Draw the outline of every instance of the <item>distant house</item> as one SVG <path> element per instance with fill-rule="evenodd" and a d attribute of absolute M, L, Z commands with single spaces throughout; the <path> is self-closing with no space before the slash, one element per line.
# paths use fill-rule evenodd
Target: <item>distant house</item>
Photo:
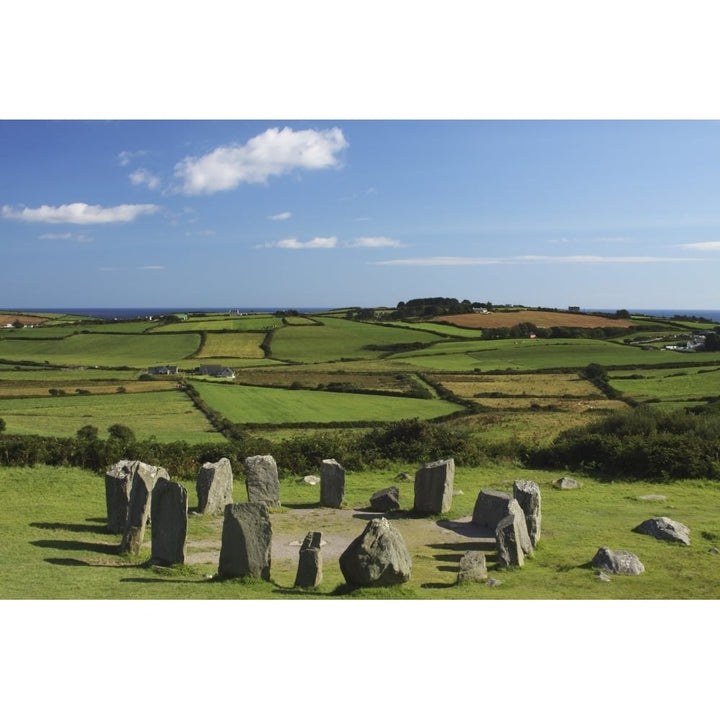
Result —
<path fill-rule="evenodd" d="M 158 366 L 148 367 L 147 374 L 152 375 L 176 375 L 178 372 L 178 366 L 162 365 L 164 366 Z"/>
<path fill-rule="evenodd" d="M 212 377 L 217 377 L 235 379 L 235 372 L 230 368 L 219 365 L 201 365 L 195 370 L 195 374 L 202 375 L 206 375 Z"/>

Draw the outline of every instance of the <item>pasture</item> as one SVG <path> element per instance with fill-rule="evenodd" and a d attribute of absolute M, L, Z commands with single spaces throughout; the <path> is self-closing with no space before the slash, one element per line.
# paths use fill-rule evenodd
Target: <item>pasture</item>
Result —
<path fill-rule="evenodd" d="M 391 421 L 409 418 L 429 419 L 451 414 L 461 409 L 457 404 L 438 399 L 420 399 L 379 395 L 287 389 L 214 383 L 194 382 L 193 385 L 206 403 L 234 423 L 256 425 L 335 423 L 366 423 L 380 420 Z"/>
<path fill-rule="evenodd" d="M 107 427 L 117 423 L 130 426 L 139 439 L 160 438 L 166 442 L 181 441 L 192 443 L 222 441 L 222 436 L 214 431 L 203 414 L 196 409 L 186 394 L 176 390 L 152 390 L 154 384 L 145 383 L 142 388 L 145 392 L 117 393 L 110 395 L 72 395 L 52 397 L 46 394 L 41 397 L 24 398 L 0 397 L 0 415 L 7 424 L 7 433 L 26 435 L 31 434 L 56 437 L 73 437 L 82 426 L 91 425 L 100 429 L 99 437 L 107 438 Z"/>
<path fill-rule="evenodd" d="M 662 500 L 642 499 L 658 493 L 658 486 L 645 483 L 602 483 L 577 475 L 583 486 L 575 491 L 557 491 L 551 485 L 557 474 L 498 466 L 457 469 L 452 509 L 442 516 L 419 517 L 412 514 L 413 483 L 400 483 L 401 510 L 387 514 L 391 523 L 399 530 L 412 558 L 411 581 L 393 588 L 355 589 L 346 588 L 337 557 L 364 528 L 372 514 L 366 511 L 371 493 L 391 483 L 397 472 L 413 472 L 414 467 L 398 467 L 382 472 L 347 473 L 345 506 L 337 510 L 319 507 L 319 489 L 284 477 L 280 486 L 282 508 L 272 511 L 271 581 L 213 581 L 209 578 L 217 572 L 222 521 L 221 517 L 190 515 L 185 565 L 177 568 L 161 568 L 144 565 L 150 555 L 150 529 L 139 556 L 120 556 L 116 551 L 121 537 L 105 530 L 106 510 L 103 476 L 70 468 L 0 468 L 0 503 L 5 510 L 0 535 L 4 551 L 0 559 L 0 594 L 3 599 L 303 599 L 317 598 L 485 600 L 550 599 L 717 599 L 720 594 L 720 556 L 709 551 L 720 542 L 720 522 L 716 510 L 720 501 L 720 488 L 715 484 L 687 480 L 661 486 Z M 468 523 L 477 495 L 481 489 L 510 490 L 516 478 L 533 480 L 540 486 L 543 503 L 542 536 L 533 556 L 520 568 L 498 569 L 493 547 L 474 536 Z M 294 589 L 299 544 L 310 529 L 321 531 L 327 543 L 323 549 L 323 582 L 314 590 Z M 610 582 L 601 582 L 589 563 L 600 546 L 627 549 L 639 556 L 647 571 L 638 576 L 613 576 Z M 633 528 L 648 517 L 667 515 L 691 527 L 691 546 L 680 546 L 632 532 Z M 457 584 L 458 563 L 464 552 L 475 549 L 486 551 L 489 575 L 502 583 L 494 587 L 481 583 Z M 247 500 L 240 472 L 235 481 L 234 501 Z M 198 506 L 194 483 L 187 483 L 189 510 Z"/>

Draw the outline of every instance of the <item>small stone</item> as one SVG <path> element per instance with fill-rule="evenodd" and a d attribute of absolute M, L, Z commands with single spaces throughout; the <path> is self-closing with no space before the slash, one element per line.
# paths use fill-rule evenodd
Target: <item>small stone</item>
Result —
<path fill-rule="evenodd" d="M 634 575 L 638 575 L 645 571 L 644 567 L 637 556 L 630 552 L 625 550 L 612 550 L 605 546 L 598 550 L 592 561 L 592 566 L 606 572 L 613 574 Z"/>
<path fill-rule="evenodd" d="M 556 489 L 565 490 L 576 489 L 580 487 L 580 483 L 572 478 L 568 477 L 562 477 L 552 482 L 552 484 Z"/>

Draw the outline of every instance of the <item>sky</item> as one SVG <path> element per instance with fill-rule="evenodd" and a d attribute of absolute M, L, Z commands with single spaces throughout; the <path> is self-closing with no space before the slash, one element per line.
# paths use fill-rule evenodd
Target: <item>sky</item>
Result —
<path fill-rule="evenodd" d="M 548 307 L 623 308 L 716 308 L 720 303 L 716 280 L 720 259 L 720 122 L 705 120 L 284 120 L 117 120 L 0 120 L 0 242 L 2 254 L 1 307 L 299 307 L 392 306 L 410 298 L 432 296 Z"/>

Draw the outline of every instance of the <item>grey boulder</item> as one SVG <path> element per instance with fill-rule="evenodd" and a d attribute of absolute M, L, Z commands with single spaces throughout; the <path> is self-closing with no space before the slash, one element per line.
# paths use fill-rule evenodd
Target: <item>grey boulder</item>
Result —
<path fill-rule="evenodd" d="M 644 566 L 636 555 L 626 550 L 612 550 L 605 545 L 598 550 L 592 561 L 592 566 L 606 573 L 626 575 L 638 575 L 645 571 Z"/>
<path fill-rule="evenodd" d="M 352 586 L 363 587 L 377 587 L 390 586 L 407 582 L 410 578 L 412 562 L 404 541 L 399 531 L 390 524 L 386 518 L 377 518 L 370 521 L 361 535 L 354 540 L 341 555 L 339 559 L 340 568 L 347 583 Z"/>
<path fill-rule="evenodd" d="M 659 539 L 677 542 L 686 545 L 690 545 L 690 529 L 683 524 L 666 517 L 656 517 L 644 521 L 632 530 L 635 532 L 648 535 Z"/>

